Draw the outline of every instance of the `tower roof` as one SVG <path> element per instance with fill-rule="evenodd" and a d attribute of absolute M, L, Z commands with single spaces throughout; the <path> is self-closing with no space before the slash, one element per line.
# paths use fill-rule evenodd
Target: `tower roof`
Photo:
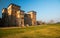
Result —
<path fill-rule="evenodd" d="M 2 10 L 5 10 L 3 9 L 7 10 L 7 8 L 3 8 Z"/>
<path fill-rule="evenodd" d="M 24 10 L 20 10 L 22 12 L 26 12 Z"/>
<path fill-rule="evenodd" d="M 29 11 L 28 13 L 32 12 L 35 13 L 37 12 L 35 11 Z"/>
<path fill-rule="evenodd" d="M 22 7 L 13 3 L 11 3 L 11 4 L 10 3 L 8 7 L 11 5 L 15 6 L 20 7 Z"/>

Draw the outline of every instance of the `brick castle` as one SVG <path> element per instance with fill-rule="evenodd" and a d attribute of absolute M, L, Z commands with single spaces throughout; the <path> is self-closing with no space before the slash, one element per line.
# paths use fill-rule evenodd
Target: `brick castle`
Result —
<path fill-rule="evenodd" d="M 17 27 L 23 26 L 30 25 L 28 26 L 35 25 L 36 25 L 36 12 L 34 11 L 29 11 L 28 13 L 24 13 L 26 12 L 20 9 L 21 7 L 15 4 L 13 4 L 11 3 L 7 8 L 3 8 L 2 11 L 2 18 L 4 26 L 19 26 Z"/>

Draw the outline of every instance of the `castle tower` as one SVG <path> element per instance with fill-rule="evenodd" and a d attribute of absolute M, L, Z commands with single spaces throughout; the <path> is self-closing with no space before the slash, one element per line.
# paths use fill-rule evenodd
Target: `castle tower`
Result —
<path fill-rule="evenodd" d="M 19 28 L 21 25 L 21 20 L 20 11 L 21 10 L 17 11 L 16 16 L 16 24 Z"/>
<path fill-rule="evenodd" d="M 14 4 L 10 4 L 7 9 L 8 9 L 8 13 L 9 19 L 8 18 L 9 22 L 9 26 L 10 25 L 16 26 L 16 15 L 18 10 L 20 10 L 20 6 Z"/>
<path fill-rule="evenodd" d="M 2 11 L 2 22 L 6 27 L 8 24 L 8 17 L 7 8 L 3 8 Z"/>
<path fill-rule="evenodd" d="M 23 10 L 19 10 L 18 12 L 17 10 L 16 19 L 16 24 L 19 26 L 24 26 L 24 11 Z"/>
<path fill-rule="evenodd" d="M 36 12 L 35 11 L 31 11 L 27 13 L 30 14 L 31 19 L 31 23 L 32 25 L 36 25 Z"/>

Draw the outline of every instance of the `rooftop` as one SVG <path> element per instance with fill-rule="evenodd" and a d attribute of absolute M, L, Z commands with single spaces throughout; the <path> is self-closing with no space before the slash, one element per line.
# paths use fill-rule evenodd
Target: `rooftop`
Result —
<path fill-rule="evenodd" d="M 21 6 L 11 3 L 12 4 L 9 4 L 8 8 L 10 5 L 18 6 L 16 7 L 21 7 Z"/>

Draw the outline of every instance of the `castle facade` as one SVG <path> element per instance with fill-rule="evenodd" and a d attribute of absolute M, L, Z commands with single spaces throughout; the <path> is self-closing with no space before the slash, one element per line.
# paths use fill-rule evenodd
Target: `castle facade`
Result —
<path fill-rule="evenodd" d="M 6 26 L 19 26 L 17 27 L 23 26 L 30 25 L 28 26 L 35 25 L 36 25 L 36 12 L 34 11 L 29 11 L 28 13 L 24 13 L 26 12 L 20 9 L 21 7 L 15 4 L 10 4 L 7 8 L 3 8 L 2 11 L 2 16 L 3 24 Z"/>

